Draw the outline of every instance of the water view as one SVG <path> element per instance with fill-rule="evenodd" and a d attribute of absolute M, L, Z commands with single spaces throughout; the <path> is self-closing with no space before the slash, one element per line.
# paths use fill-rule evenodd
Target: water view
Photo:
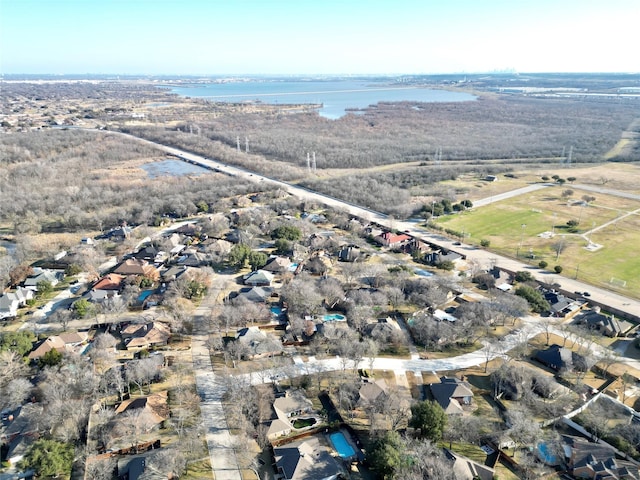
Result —
<path fill-rule="evenodd" d="M 169 86 L 172 92 L 185 97 L 198 97 L 220 102 L 260 102 L 272 104 L 318 104 L 323 106 L 319 109 L 320 115 L 332 119 L 340 118 L 349 110 L 363 109 L 381 102 L 393 102 L 410 101 L 431 103 L 432 102 L 459 102 L 476 100 L 475 96 L 467 93 L 438 90 L 379 82 L 346 80 L 334 81 L 257 81 L 203 84 L 184 86 Z"/>
<path fill-rule="evenodd" d="M 146 171 L 149 178 L 156 178 L 164 176 L 173 176 L 200 175 L 206 173 L 210 173 L 210 171 L 204 168 L 178 160 L 167 159 L 162 161 L 148 163 L 141 165 L 141 168 Z"/>

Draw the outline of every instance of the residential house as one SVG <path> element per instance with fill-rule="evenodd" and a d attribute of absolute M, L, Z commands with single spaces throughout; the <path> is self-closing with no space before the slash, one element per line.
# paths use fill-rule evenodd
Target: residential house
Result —
<path fill-rule="evenodd" d="M 142 476 L 146 469 L 146 459 L 142 456 L 125 456 L 127 457 L 117 459 L 117 472 L 118 480 L 137 480 Z"/>
<path fill-rule="evenodd" d="M 239 342 L 247 347 L 249 353 L 248 356 L 252 358 L 257 358 L 282 354 L 283 349 L 282 345 L 276 338 L 265 333 L 256 326 L 239 329 L 236 334 L 236 338 Z"/>
<path fill-rule="evenodd" d="M 231 250 L 234 244 L 230 242 L 223 239 L 210 238 L 202 242 L 197 246 L 202 249 L 208 253 L 219 255 L 227 255 Z"/>
<path fill-rule="evenodd" d="M 565 347 L 561 347 L 556 344 L 554 344 L 544 350 L 540 350 L 535 354 L 534 359 L 556 371 L 569 370 L 586 371 L 585 357 Z"/>
<path fill-rule="evenodd" d="M 415 237 L 411 237 L 411 238 L 404 246 L 403 250 L 407 253 L 411 254 L 415 252 L 419 252 L 426 253 L 432 250 L 431 245 Z"/>
<path fill-rule="evenodd" d="M 361 254 L 360 248 L 355 245 L 348 245 L 340 249 L 337 255 L 339 261 L 346 262 L 356 262 L 359 258 Z"/>
<path fill-rule="evenodd" d="M 188 271 L 190 267 L 184 266 L 172 266 L 160 272 L 160 277 L 161 281 L 167 283 L 175 280 Z"/>
<path fill-rule="evenodd" d="M 199 235 L 202 231 L 202 227 L 195 223 L 187 223 L 175 229 L 171 232 L 191 237 Z"/>
<path fill-rule="evenodd" d="M 371 323 L 366 326 L 365 329 L 368 335 L 380 341 L 388 342 L 392 342 L 400 337 L 402 334 L 401 328 L 395 320 L 389 317 L 384 318 L 379 318 L 375 323 Z"/>
<path fill-rule="evenodd" d="M 120 292 L 124 287 L 125 276 L 111 273 L 104 276 L 97 281 L 90 290 L 83 295 L 83 298 L 95 303 L 100 303 L 109 298 L 118 297 Z"/>
<path fill-rule="evenodd" d="M 120 291 L 123 287 L 123 282 L 126 276 L 112 273 L 106 275 L 101 278 L 93 285 L 92 290 L 116 291 Z"/>
<path fill-rule="evenodd" d="M 266 287 L 266 286 L 270 286 L 275 276 L 271 272 L 264 270 L 257 270 L 248 274 L 243 277 L 243 283 L 246 285 Z"/>
<path fill-rule="evenodd" d="M 464 258 L 461 254 L 443 249 L 434 251 L 425 254 L 424 259 L 425 262 L 431 265 L 436 265 L 442 263 L 446 261 L 456 262 L 459 260 Z"/>
<path fill-rule="evenodd" d="M 169 326 L 163 323 L 151 321 L 139 324 L 131 324 L 119 332 L 127 349 L 134 348 L 147 348 L 157 346 L 162 346 L 167 345 L 171 335 Z"/>
<path fill-rule="evenodd" d="M 288 389 L 285 393 L 274 400 L 273 408 L 277 418 L 272 421 L 267 432 L 267 438 L 271 441 L 283 436 L 290 434 L 294 429 L 291 419 L 299 415 L 312 412 L 312 403 L 303 394 L 298 391 L 292 392 Z"/>
<path fill-rule="evenodd" d="M 21 287 L 18 287 L 15 291 L 6 293 L 0 296 L 0 319 L 5 318 L 15 317 L 19 308 L 26 306 L 27 302 L 33 298 L 34 294 L 33 290 Z"/>
<path fill-rule="evenodd" d="M 42 342 L 33 350 L 29 353 L 28 358 L 31 360 L 37 360 L 44 356 L 45 354 L 54 349 L 61 353 L 68 352 L 77 352 L 81 347 L 87 343 L 88 339 L 88 332 L 69 332 L 58 335 L 50 336 Z"/>
<path fill-rule="evenodd" d="M 544 293 L 544 297 L 550 305 L 550 312 L 552 316 L 563 318 L 571 318 L 579 312 L 583 305 L 583 303 L 573 300 L 555 291 L 551 290 Z"/>
<path fill-rule="evenodd" d="M 294 417 L 313 412 L 313 404 L 309 399 L 305 397 L 303 393 L 299 391 L 294 391 L 288 390 L 285 395 L 274 400 L 273 407 L 279 419 Z"/>
<path fill-rule="evenodd" d="M 442 376 L 439 383 L 433 383 L 428 386 L 434 399 L 443 409 L 448 414 L 460 414 L 464 413 L 463 407 L 471 405 L 474 394 L 471 390 L 471 386 L 466 382 L 454 377 L 450 377 Z"/>
<path fill-rule="evenodd" d="M 450 314 L 445 311 L 440 309 L 436 309 L 433 314 L 434 319 L 438 321 L 447 321 L 453 323 L 457 321 L 458 319 L 454 315 Z"/>
<path fill-rule="evenodd" d="M 287 257 L 277 256 L 273 256 L 268 260 L 266 265 L 262 269 L 262 270 L 273 273 L 283 273 L 289 271 L 293 264 Z"/>
<path fill-rule="evenodd" d="M 359 398 L 358 401 L 359 406 L 366 408 L 367 406 L 378 405 L 387 401 L 389 394 L 389 388 L 385 380 L 382 378 L 378 380 L 368 379 L 364 379 L 358 393 Z"/>
<path fill-rule="evenodd" d="M 129 276 L 133 275 L 146 277 L 158 282 L 160 276 L 158 271 L 154 266 L 143 260 L 139 260 L 134 258 L 130 258 L 121 263 L 113 272 L 120 275 Z"/>
<path fill-rule="evenodd" d="M 277 470 L 284 480 L 336 480 L 342 472 L 341 467 L 331 453 L 329 447 L 322 442 L 320 436 L 310 436 L 303 440 L 290 443 L 274 448 L 274 454 Z"/>
<path fill-rule="evenodd" d="M 254 287 L 246 289 L 242 289 L 236 294 L 234 298 L 242 298 L 249 301 L 257 303 L 263 303 L 267 301 L 273 294 L 274 290 L 270 287 Z"/>
<path fill-rule="evenodd" d="M 385 246 L 392 249 L 400 248 L 401 247 L 411 240 L 411 236 L 404 234 L 399 234 L 387 231 L 375 237 L 374 236 L 374 240 L 381 245 Z"/>
<path fill-rule="evenodd" d="M 24 287 L 30 289 L 34 291 L 38 291 L 37 285 L 41 282 L 49 282 L 53 286 L 57 285 L 57 284 L 64 274 L 61 272 L 56 272 L 52 270 L 37 268 L 39 267 L 34 267 L 34 274 L 26 279 L 23 283 Z"/>
<path fill-rule="evenodd" d="M 494 469 L 486 465 L 480 464 L 468 458 L 455 453 L 450 450 L 445 448 L 444 451 L 446 458 L 453 463 L 452 467 L 456 480 L 493 480 L 495 477 L 495 473 Z"/>
<path fill-rule="evenodd" d="M 199 251 L 193 247 L 188 247 L 181 251 L 180 255 L 176 261 L 177 265 L 192 267 L 197 267 L 209 265 L 211 261 L 210 255 Z"/>
<path fill-rule="evenodd" d="M 3 428 L 0 432 L 0 443 L 6 446 L 7 450 L 5 458 L 12 466 L 22 460 L 29 447 L 39 436 L 41 431 L 43 408 L 40 403 L 29 403 L 23 405 L 3 419 Z"/>
<path fill-rule="evenodd" d="M 130 226 L 125 225 L 120 227 L 114 228 L 105 233 L 103 237 L 111 240 L 117 242 L 122 242 L 129 238 L 133 230 Z"/>
<path fill-rule="evenodd" d="M 614 315 L 609 316 L 601 313 L 599 307 L 596 307 L 587 311 L 576 317 L 576 323 L 586 325 L 589 329 L 598 331 L 606 336 L 613 337 L 623 336 L 634 326 L 632 323 L 622 320 L 617 319 Z"/>
<path fill-rule="evenodd" d="M 614 450 L 607 446 L 602 444 L 589 442 L 588 440 L 578 437 L 566 435 L 562 435 L 563 448 L 566 460 L 570 471 L 574 477 L 598 480 L 603 479 L 640 480 L 640 472 L 636 462 L 626 461 L 617 459 Z"/>
<path fill-rule="evenodd" d="M 135 397 L 124 401 L 116 408 L 115 413 L 117 415 L 137 410 L 142 409 L 146 418 L 147 429 L 150 430 L 170 417 L 170 411 L 167 402 L 168 391 L 164 390 L 144 397 Z"/>

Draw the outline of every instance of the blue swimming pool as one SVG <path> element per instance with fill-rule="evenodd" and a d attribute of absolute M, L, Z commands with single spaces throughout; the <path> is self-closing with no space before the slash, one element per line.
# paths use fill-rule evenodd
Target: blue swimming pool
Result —
<path fill-rule="evenodd" d="M 539 455 L 545 464 L 552 466 L 559 464 L 558 459 L 550 450 L 548 445 L 544 442 L 540 442 L 537 447 L 538 449 Z"/>
<path fill-rule="evenodd" d="M 140 302 L 142 302 L 149 296 L 153 293 L 153 290 L 145 290 L 139 293 L 138 300 Z"/>
<path fill-rule="evenodd" d="M 334 448 L 338 453 L 340 457 L 345 458 L 351 457 L 355 455 L 355 451 L 342 432 L 334 432 L 329 437 L 331 442 Z"/>
<path fill-rule="evenodd" d="M 283 311 L 282 307 L 278 306 L 271 306 L 270 309 L 271 313 L 278 317 L 281 315 L 282 315 Z"/>
<path fill-rule="evenodd" d="M 324 314 L 322 318 L 323 321 L 326 322 L 342 321 L 346 321 L 346 316 L 339 314 Z"/>

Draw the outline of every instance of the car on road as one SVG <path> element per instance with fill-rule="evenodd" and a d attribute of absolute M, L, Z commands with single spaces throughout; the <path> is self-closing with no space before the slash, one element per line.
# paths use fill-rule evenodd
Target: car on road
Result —
<path fill-rule="evenodd" d="M 457 241 L 452 243 L 454 244 L 452 245 L 457 246 L 461 246 L 462 244 L 461 242 Z"/>

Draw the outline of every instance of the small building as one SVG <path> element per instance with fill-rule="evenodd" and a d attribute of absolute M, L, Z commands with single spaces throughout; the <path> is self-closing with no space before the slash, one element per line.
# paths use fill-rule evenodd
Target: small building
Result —
<path fill-rule="evenodd" d="M 444 449 L 445 456 L 449 461 L 453 462 L 452 468 L 457 480 L 493 480 L 495 477 L 495 473 L 494 469 L 486 465 L 480 464 L 468 458 L 458 454 L 448 449 Z"/>
<path fill-rule="evenodd" d="M 273 273 L 283 273 L 289 271 L 292 263 L 288 258 L 280 256 L 274 256 L 268 259 L 266 265 L 262 269 L 262 270 Z"/>

